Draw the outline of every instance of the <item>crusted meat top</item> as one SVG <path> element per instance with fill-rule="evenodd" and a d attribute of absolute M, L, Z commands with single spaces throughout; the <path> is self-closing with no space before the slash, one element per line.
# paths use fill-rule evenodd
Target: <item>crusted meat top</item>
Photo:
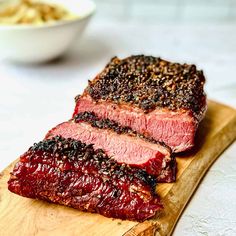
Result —
<path fill-rule="evenodd" d="M 68 161 L 73 163 L 77 162 L 81 164 L 82 163 L 87 166 L 91 165 L 97 168 L 101 174 L 105 175 L 110 178 L 116 177 L 123 178 L 129 178 L 130 182 L 135 177 L 140 180 L 148 184 L 152 187 L 153 193 L 155 190 L 156 182 L 155 178 L 149 175 L 144 171 L 136 168 L 132 168 L 125 164 L 118 164 L 114 159 L 110 158 L 106 155 L 102 149 L 94 149 L 92 144 L 88 145 L 79 141 L 69 138 L 67 139 L 60 136 L 55 136 L 55 137 L 35 143 L 28 151 L 33 157 L 35 153 L 41 152 L 41 158 L 48 158 L 48 154 L 47 156 L 46 153 L 51 153 L 55 158 L 65 160 L 67 159 Z"/>
<path fill-rule="evenodd" d="M 114 57 L 101 73 L 93 80 L 89 81 L 89 85 L 86 90 L 95 101 L 104 100 L 112 101 L 116 103 L 125 103 L 132 104 L 142 109 L 146 112 L 149 112 L 158 107 L 167 108 L 171 110 L 184 109 L 188 109 L 192 110 L 194 114 L 200 113 L 205 103 L 205 96 L 203 88 L 205 82 L 205 78 L 202 71 L 198 71 L 195 65 L 182 64 L 169 62 L 152 56 L 137 55 L 126 58 L 122 60 L 116 57 Z"/>

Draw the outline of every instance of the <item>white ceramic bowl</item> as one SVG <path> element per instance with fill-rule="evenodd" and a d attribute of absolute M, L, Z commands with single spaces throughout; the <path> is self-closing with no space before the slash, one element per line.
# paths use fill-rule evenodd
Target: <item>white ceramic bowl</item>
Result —
<path fill-rule="evenodd" d="M 46 2 L 51 2 L 60 4 L 74 14 L 80 17 L 66 21 L 60 21 L 50 24 L 46 24 L 41 26 L 29 25 L 12 25 L 6 26 L 0 25 L 0 58 L 3 58 L 12 61 L 24 63 L 42 63 L 56 58 L 64 54 L 76 38 L 81 36 L 83 31 L 88 23 L 90 18 L 95 11 L 95 4 L 90 0 L 47 0 Z"/>

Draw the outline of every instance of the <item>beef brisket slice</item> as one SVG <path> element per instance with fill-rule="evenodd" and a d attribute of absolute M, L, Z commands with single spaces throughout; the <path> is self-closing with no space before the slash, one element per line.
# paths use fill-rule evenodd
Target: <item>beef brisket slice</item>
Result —
<path fill-rule="evenodd" d="M 202 71 L 198 71 L 194 65 L 181 64 L 168 62 L 158 58 L 140 55 L 142 56 L 132 56 L 122 60 L 115 57 L 95 79 L 90 81 L 82 96 L 78 96 L 76 106 L 74 112 L 74 116 L 79 113 L 87 111 L 94 112 L 99 118 L 114 120 L 123 126 L 127 126 L 139 133 L 165 143 L 172 148 L 173 152 L 180 152 L 191 148 L 194 144 L 194 138 L 199 122 L 203 119 L 206 109 L 206 97 L 203 89 L 205 81 L 205 78 Z"/>
<path fill-rule="evenodd" d="M 61 204 L 85 211 L 96 212 L 105 216 L 123 219 L 142 221 L 153 216 L 158 211 L 162 208 L 159 198 L 155 192 L 155 179 L 148 175 L 144 171 L 119 164 L 106 156 L 102 150 L 94 150 L 92 145 L 88 145 L 72 139 L 65 139 L 58 136 L 51 139 L 43 141 L 33 145 L 25 154 L 20 157 L 20 161 L 15 166 L 8 182 L 8 189 L 12 192 L 25 197 L 40 199 Z"/>
<path fill-rule="evenodd" d="M 92 113 L 85 112 L 78 115 L 75 120 L 63 123 L 57 126 L 47 133 L 46 138 L 50 138 L 59 135 L 65 138 L 72 138 L 88 144 L 93 144 L 95 149 L 103 149 L 106 153 L 106 154 L 114 159 L 119 163 L 124 163 L 139 168 L 144 169 L 147 173 L 156 177 L 158 182 L 171 182 L 175 181 L 176 167 L 176 162 L 174 157 L 172 157 L 170 148 L 167 147 L 157 142 L 151 142 L 133 132 L 128 128 L 120 127 L 114 122 L 107 120 L 100 120 Z"/>

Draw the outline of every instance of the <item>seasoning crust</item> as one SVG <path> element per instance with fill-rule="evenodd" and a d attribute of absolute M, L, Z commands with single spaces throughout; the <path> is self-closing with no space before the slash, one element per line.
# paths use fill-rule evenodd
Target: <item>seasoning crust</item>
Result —
<path fill-rule="evenodd" d="M 174 111 L 175 110 L 182 109 L 191 110 L 195 116 L 201 112 L 206 103 L 205 94 L 203 88 L 205 82 L 205 78 L 202 71 L 197 70 L 195 65 L 182 64 L 169 62 L 157 57 L 140 55 L 131 56 L 122 60 L 116 57 L 112 58 L 110 62 L 100 74 L 93 80 L 89 81 L 89 85 L 86 90 L 95 101 L 103 100 L 110 101 L 120 104 L 125 103 L 134 105 L 142 109 L 146 113 L 147 113 L 157 108 L 167 108 Z"/>
<path fill-rule="evenodd" d="M 113 131 L 117 133 L 118 134 L 127 134 L 134 137 L 138 137 L 152 143 L 158 144 L 168 149 L 171 154 L 172 152 L 169 146 L 167 146 L 164 142 L 160 142 L 150 137 L 147 137 L 131 129 L 130 127 L 126 126 L 122 126 L 118 123 L 112 120 L 108 119 L 101 119 L 93 112 L 82 112 L 75 115 L 75 117 L 73 119 L 76 123 L 83 122 L 89 123 L 92 127 L 95 127 L 101 129 L 108 129 Z"/>
<path fill-rule="evenodd" d="M 94 149 L 92 144 L 88 145 L 77 140 L 69 138 L 67 139 L 60 136 L 55 136 L 55 137 L 35 143 L 32 147 L 30 147 L 28 152 L 30 152 L 32 157 L 34 156 L 34 151 L 36 154 L 40 151 L 44 153 L 48 153 L 49 152 L 59 160 L 66 160 L 72 163 L 79 161 L 82 165 L 83 162 L 87 166 L 93 165 L 98 169 L 101 174 L 105 175 L 110 178 L 128 178 L 130 182 L 135 177 L 144 182 L 152 186 L 152 191 L 155 192 L 156 181 L 155 178 L 149 175 L 144 171 L 136 168 L 132 168 L 128 165 L 124 164 L 121 165 L 111 158 L 108 157 L 102 149 Z M 42 158 L 47 158 L 47 155 L 42 155 Z"/>

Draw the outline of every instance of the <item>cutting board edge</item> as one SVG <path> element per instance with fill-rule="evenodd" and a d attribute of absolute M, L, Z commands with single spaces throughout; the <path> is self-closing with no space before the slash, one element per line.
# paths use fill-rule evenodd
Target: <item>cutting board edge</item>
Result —
<path fill-rule="evenodd" d="M 171 235 L 180 217 L 190 200 L 199 185 L 203 179 L 205 175 L 209 169 L 223 152 L 235 141 L 236 137 L 236 111 L 235 109 L 225 105 L 220 104 L 221 105 L 228 108 L 232 109 L 232 111 L 235 111 L 235 115 L 232 118 L 230 122 L 225 125 L 225 127 L 213 138 L 216 139 L 221 138 L 220 142 L 221 141 L 227 136 L 227 142 L 225 142 L 224 146 L 218 146 L 221 147 L 217 150 L 216 155 L 212 155 L 212 159 L 207 166 L 207 167 L 201 170 L 201 173 L 190 193 L 187 197 L 185 201 L 185 204 L 181 207 L 177 213 L 177 217 L 176 217 L 175 221 L 170 229 L 166 229 L 170 227 L 164 227 L 164 231 L 167 231 L 165 232 L 159 232 L 159 230 L 163 230 L 161 226 L 162 223 L 158 220 L 159 219 L 153 221 L 157 223 L 155 224 L 151 223 L 148 225 L 143 223 L 139 223 L 132 228 L 123 235 L 124 236 L 146 236 L 151 235 L 164 236 Z M 188 167 L 187 169 L 190 168 L 200 161 L 198 159 L 194 159 Z M 171 192 L 173 188 L 178 188 L 177 184 L 176 182 L 170 190 Z M 233 131 L 232 129 L 231 132 L 227 132 L 227 130 L 233 127 Z M 152 232 L 152 234 L 147 234 L 144 232 Z M 144 231 L 140 233 L 140 231 L 143 227 Z M 215 149 L 214 147 L 210 147 L 211 150 Z M 211 102 L 216 103 L 218 104 L 218 102 L 211 101 Z M 225 136 L 220 133 L 224 133 L 225 131 Z M 182 176 L 181 181 L 183 181 L 183 177 Z M 205 160 L 206 163 L 209 160 Z"/>
<path fill-rule="evenodd" d="M 197 190 L 197 188 L 200 184 L 204 178 L 207 173 L 207 172 L 215 162 L 221 155 L 224 151 L 226 151 L 229 146 L 234 142 L 235 138 L 236 135 L 231 135 L 233 136 L 228 137 L 228 141 L 225 145 L 225 147 L 223 147 L 218 150 L 217 149 L 217 153 L 212 160 L 211 162 L 210 160 L 208 167 L 203 170 L 199 178 L 196 182 L 196 184 L 193 188 L 192 192 L 188 198 L 180 211 L 175 223 L 171 229 L 168 235 L 171 235 L 176 226 L 177 223 L 180 217 L 184 211 L 187 205 L 193 196 L 195 191 Z M 234 131 L 236 132 L 236 117 L 234 120 L 235 127 Z"/>
<path fill-rule="evenodd" d="M 149 220 L 151 221 L 146 221 L 142 223 L 138 223 L 131 228 L 126 232 L 124 232 L 123 236 L 138 236 L 159 235 L 163 235 L 165 234 L 160 234 L 156 231 L 159 231 L 160 227 L 160 223 L 154 220 Z M 171 234 L 175 226 L 185 207 L 189 201 L 197 187 L 203 178 L 205 174 L 210 167 L 214 162 L 227 147 L 234 141 L 236 134 L 234 135 L 233 136 L 233 132 L 231 132 L 232 135 L 228 134 L 230 135 L 229 139 L 232 141 L 228 141 L 228 144 L 226 144 L 219 150 L 217 151 L 219 152 L 208 168 L 205 169 L 205 170 L 199 178 L 199 183 L 196 184 L 193 191 L 190 195 L 188 200 L 186 202 L 181 211 L 180 211 L 175 223 L 172 228 L 168 235 Z M 217 102 L 212 101 L 212 102 L 228 108 L 235 112 L 232 117 L 233 117 L 229 123 L 225 126 L 223 130 L 233 124 L 234 131 L 236 132 L 236 110 L 223 104 L 220 104 Z M 8 175 L 11 170 L 15 164 L 19 159 L 17 159 L 6 167 L 5 169 L 0 172 L 0 180 L 1 180 L 3 176 Z"/>

